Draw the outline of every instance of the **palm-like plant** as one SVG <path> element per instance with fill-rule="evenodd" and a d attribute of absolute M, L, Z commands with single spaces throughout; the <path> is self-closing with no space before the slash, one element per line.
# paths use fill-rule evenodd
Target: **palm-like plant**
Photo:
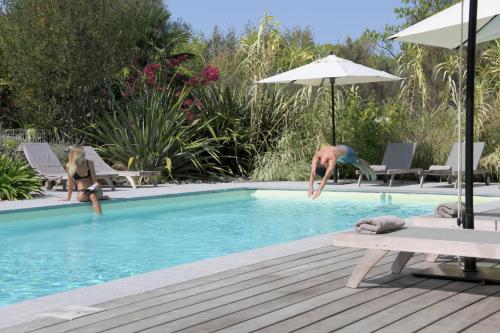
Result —
<path fill-rule="evenodd" d="M 216 140 L 219 146 L 221 164 L 225 166 L 227 172 L 233 175 L 237 175 L 246 176 L 250 173 L 252 165 L 252 160 L 256 150 L 255 145 L 250 142 L 251 135 L 248 126 L 249 119 L 247 106 L 239 101 L 228 86 L 215 85 L 204 90 L 202 98 L 204 105 L 204 119 L 211 119 L 207 126 L 207 136 L 211 137 Z"/>
<path fill-rule="evenodd" d="M 196 174 L 200 175 L 215 174 L 221 172 L 216 140 L 212 138 L 207 138 L 200 135 L 209 126 L 209 122 L 195 122 L 188 125 L 185 115 L 181 110 L 181 106 L 184 96 L 176 96 L 172 89 L 166 89 L 161 92 L 154 92 L 146 94 L 128 101 L 122 105 L 115 101 L 113 105 L 114 113 L 105 115 L 86 133 L 102 145 L 99 149 L 105 157 L 112 161 L 118 168 L 142 170 L 162 170 L 167 177 L 186 178 Z"/>
<path fill-rule="evenodd" d="M 42 179 L 37 175 L 35 171 L 28 166 L 24 161 L 2 154 L 0 157 L 0 201 L 5 200 L 14 200 L 22 198 L 27 199 L 32 198 L 32 194 L 41 194 Z"/>

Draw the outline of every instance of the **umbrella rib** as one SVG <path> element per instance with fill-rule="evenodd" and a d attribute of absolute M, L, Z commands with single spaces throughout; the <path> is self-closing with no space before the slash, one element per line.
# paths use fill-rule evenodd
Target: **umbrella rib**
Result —
<path fill-rule="evenodd" d="M 482 26 L 481 27 L 481 28 L 476 31 L 476 35 L 487 26 L 499 15 L 495 15 Z M 464 45 L 468 42 L 468 38 L 462 42 L 462 45 Z M 460 45 L 459 45 L 456 47 L 452 49 L 456 51 L 460 48 Z"/>

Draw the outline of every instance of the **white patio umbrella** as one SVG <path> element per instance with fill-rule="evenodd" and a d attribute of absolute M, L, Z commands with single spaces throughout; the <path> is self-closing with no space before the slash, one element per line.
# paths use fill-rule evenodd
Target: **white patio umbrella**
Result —
<path fill-rule="evenodd" d="M 331 116 L 332 126 L 332 144 L 336 145 L 335 123 L 334 90 L 335 85 L 340 85 L 400 80 L 400 78 L 385 72 L 373 69 L 336 56 L 332 54 L 331 55 L 313 62 L 280 74 L 275 75 L 257 82 L 258 83 L 277 83 L 298 84 L 312 86 L 316 86 L 331 85 L 332 112 Z M 337 180 L 336 173 L 333 181 Z"/>
<path fill-rule="evenodd" d="M 463 2 L 463 17 L 462 14 L 462 3 L 458 3 L 401 31 L 388 38 L 404 42 L 414 43 L 451 49 L 458 49 L 461 44 L 467 45 L 468 36 L 467 35 L 469 24 L 469 0 Z M 476 43 L 486 42 L 500 37 L 500 0 L 479 0 L 477 8 L 476 37 Z"/>
<path fill-rule="evenodd" d="M 330 85 L 332 96 L 332 124 L 333 128 L 332 139 L 332 144 L 336 145 L 335 126 L 334 93 L 334 86 L 352 84 L 366 83 L 388 81 L 396 81 L 401 79 L 391 74 L 358 64 L 346 59 L 341 58 L 331 54 L 331 55 L 313 62 L 280 74 L 275 75 L 259 81 L 257 83 L 289 83 L 313 86 L 317 86 Z"/>
<path fill-rule="evenodd" d="M 476 43 L 484 42 L 500 38 L 500 0 L 462 0 L 461 2 L 442 11 L 388 38 L 390 39 L 452 49 L 458 49 L 464 45 L 468 45 L 467 56 L 466 116 L 465 178 L 466 184 L 465 202 L 464 229 L 474 229 L 473 199 L 473 129 L 475 49 Z M 463 273 L 459 272 L 452 273 L 449 269 L 447 274 L 454 274 L 456 278 L 463 278 L 464 274 L 477 272 L 475 258 L 466 258 Z M 500 282 L 494 271 L 493 276 L 488 278 L 487 274 L 470 276 L 472 280 L 484 280 Z M 430 273 L 429 276 L 437 276 L 442 275 Z"/>

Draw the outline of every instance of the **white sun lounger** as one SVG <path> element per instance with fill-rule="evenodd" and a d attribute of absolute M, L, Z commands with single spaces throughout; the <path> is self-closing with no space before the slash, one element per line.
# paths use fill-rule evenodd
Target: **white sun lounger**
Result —
<path fill-rule="evenodd" d="M 451 184 L 453 178 L 458 176 L 458 142 L 455 142 L 453 145 L 445 165 L 433 165 L 427 170 L 423 170 L 419 171 L 420 181 L 420 187 L 423 187 L 424 182 L 427 175 L 439 176 L 448 178 L 448 182 Z M 479 163 L 485 144 L 484 142 L 474 142 L 473 147 L 474 151 L 473 158 L 473 175 L 482 175 L 486 185 L 490 184 L 490 170 L 478 170 Z M 462 165 L 461 163 L 462 175 L 465 171 L 465 144 L 462 142 Z M 455 180 L 455 187 L 457 187 L 457 183 Z"/>
<path fill-rule="evenodd" d="M 500 209 L 493 209 L 479 212 L 475 212 L 474 217 L 474 230 L 492 231 L 500 232 Z M 409 225 L 416 227 L 443 228 L 454 228 L 458 229 L 456 217 L 452 218 L 441 217 L 434 215 L 430 215 L 426 216 L 417 216 L 410 219 Z"/>
<path fill-rule="evenodd" d="M 391 268 L 391 273 L 398 274 L 415 253 L 424 253 L 472 257 L 491 259 L 500 259 L 500 238 L 497 232 L 473 230 L 412 227 L 408 227 L 384 234 L 363 234 L 353 231 L 333 234 L 333 245 L 342 247 L 364 248 L 368 250 L 355 269 L 347 283 L 348 288 L 357 288 L 367 274 L 384 255 L 390 251 L 395 251 L 399 252 Z"/>
<path fill-rule="evenodd" d="M 457 218 L 447 218 L 434 215 L 429 215 L 427 216 L 417 216 L 410 219 L 408 225 L 416 227 L 439 228 L 444 228 L 461 229 L 457 224 Z M 493 209 L 480 212 L 476 212 L 474 215 L 474 229 L 476 230 L 500 232 L 500 209 Z M 425 261 L 436 262 L 440 254 L 428 254 Z"/>
<path fill-rule="evenodd" d="M 411 168 L 411 167 L 417 144 L 415 143 L 390 143 L 386 148 L 382 162 L 382 165 L 370 165 L 376 175 L 390 176 L 389 185 L 390 188 L 396 175 L 409 174 L 413 173 L 418 176 L 418 172 L 421 171 L 421 168 Z M 355 173 L 359 175 L 358 184 L 358 188 L 361 184 L 363 174 L 359 169 Z"/>
<path fill-rule="evenodd" d="M 125 177 L 134 189 L 137 187 L 134 177 L 148 177 L 155 187 L 157 184 L 155 177 L 161 173 L 158 171 L 125 171 L 115 170 L 105 162 L 95 150 L 90 146 L 84 146 L 85 153 L 87 158 L 93 161 L 96 172 L 111 173 L 115 174 L 117 178 L 118 177 Z"/>

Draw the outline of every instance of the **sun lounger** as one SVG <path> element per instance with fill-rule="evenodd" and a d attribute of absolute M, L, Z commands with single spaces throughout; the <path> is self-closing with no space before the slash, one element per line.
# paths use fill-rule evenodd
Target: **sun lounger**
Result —
<path fill-rule="evenodd" d="M 420 187 L 423 187 L 426 176 L 430 175 L 435 176 L 447 177 L 449 183 L 451 184 L 453 178 L 458 176 L 458 142 L 455 142 L 451 150 L 445 165 L 433 165 L 427 170 L 423 170 L 419 171 L 420 181 Z M 473 164 L 473 175 L 482 175 L 485 181 L 486 185 L 490 185 L 490 171 L 486 170 L 477 170 L 479 163 L 485 144 L 484 142 L 474 142 L 473 149 L 474 149 Z M 462 142 L 462 174 L 464 174 L 465 166 L 465 144 Z M 455 187 L 457 186 L 457 182 L 455 182 Z"/>
<path fill-rule="evenodd" d="M 441 228 L 452 228 L 459 229 L 459 226 L 457 224 L 457 218 L 448 218 L 440 217 L 433 215 L 427 216 L 420 216 L 411 218 L 408 225 L 418 227 Z M 491 231 L 500 231 L 500 210 L 495 211 L 491 211 L 480 213 L 474 213 L 474 227 L 476 230 Z M 497 215 L 493 215 L 494 212 Z"/>
<path fill-rule="evenodd" d="M 446 228 L 457 229 L 461 228 L 457 224 L 457 218 L 448 218 L 439 216 L 435 214 L 433 215 L 412 217 L 407 224 L 416 227 L 439 228 Z M 500 232 L 500 209 L 493 209 L 474 213 L 474 229 L 476 230 Z M 440 254 L 433 254 L 426 257 L 426 261 L 435 262 L 438 258 Z"/>
<path fill-rule="evenodd" d="M 408 227 L 384 234 L 363 234 L 353 231 L 333 234 L 333 245 L 342 247 L 366 248 L 367 252 L 358 264 L 347 283 L 348 288 L 357 288 L 367 274 L 382 257 L 390 251 L 395 251 L 399 252 L 391 268 L 391 273 L 398 274 L 415 253 L 424 253 L 472 257 L 491 259 L 500 259 L 500 239 L 497 232 L 473 230 L 432 228 L 418 227 Z"/>
<path fill-rule="evenodd" d="M 376 175 L 390 176 L 389 186 L 390 188 L 396 175 L 408 174 L 412 173 L 417 175 L 421 168 L 411 168 L 413 158 L 416 148 L 416 143 L 390 143 L 387 147 L 383 158 L 382 165 L 373 165 L 371 166 Z M 355 173 L 359 175 L 358 182 L 358 188 L 360 185 L 364 174 L 359 170 Z"/>
<path fill-rule="evenodd" d="M 52 183 L 62 184 L 64 189 L 66 189 L 67 173 L 50 147 L 47 143 L 26 143 L 21 145 L 21 148 L 29 164 L 45 181 L 45 186 L 47 189 L 51 188 Z"/>
<path fill-rule="evenodd" d="M 155 187 L 157 186 L 156 177 L 161 173 L 158 171 L 123 171 L 115 170 L 105 162 L 95 150 L 90 146 L 84 146 L 85 153 L 88 159 L 93 160 L 96 172 L 111 173 L 115 174 L 118 177 L 125 177 L 134 189 L 137 187 L 134 177 L 148 177 Z"/>
<path fill-rule="evenodd" d="M 67 177 L 67 173 L 50 147 L 47 143 L 26 143 L 22 145 L 22 149 L 29 164 L 40 176 L 46 180 L 46 188 L 50 188 L 51 182 L 62 183 L 64 191 L 66 189 Z M 98 179 L 103 180 L 114 190 L 114 186 L 111 181 L 111 179 L 116 173 L 100 173 L 96 175 Z"/>

